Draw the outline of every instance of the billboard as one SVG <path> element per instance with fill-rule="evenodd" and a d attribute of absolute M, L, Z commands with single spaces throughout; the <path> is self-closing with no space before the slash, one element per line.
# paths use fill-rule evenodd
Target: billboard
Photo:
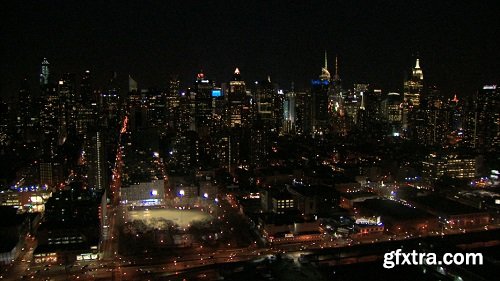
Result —
<path fill-rule="evenodd" d="M 213 89 L 212 92 L 212 97 L 221 97 L 222 95 L 221 89 Z"/>

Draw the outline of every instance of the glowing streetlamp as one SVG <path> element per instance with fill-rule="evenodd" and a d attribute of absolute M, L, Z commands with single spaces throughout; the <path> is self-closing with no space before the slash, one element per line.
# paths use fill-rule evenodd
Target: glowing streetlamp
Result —
<path fill-rule="evenodd" d="M 182 188 L 179 192 L 180 198 L 180 202 L 182 206 L 182 198 L 185 194 L 185 192 Z M 180 222 L 182 225 L 182 211 L 179 212 L 181 212 L 180 215 Z"/>

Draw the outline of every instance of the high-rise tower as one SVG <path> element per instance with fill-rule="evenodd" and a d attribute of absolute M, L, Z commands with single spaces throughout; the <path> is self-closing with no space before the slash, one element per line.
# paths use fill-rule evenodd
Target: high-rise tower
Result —
<path fill-rule="evenodd" d="M 421 96 L 423 92 L 423 74 L 422 70 L 420 66 L 420 61 L 417 57 L 415 66 L 412 70 L 412 74 L 410 78 L 404 81 L 403 102 L 402 123 L 403 134 L 407 137 L 412 137 L 412 135 L 415 135 L 415 124 L 417 117 L 417 112 L 420 107 Z"/>
<path fill-rule="evenodd" d="M 241 77 L 240 71 L 237 67 L 234 72 L 233 79 L 229 83 L 229 88 L 227 89 L 228 93 L 229 115 L 229 123 L 231 127 L 234 127 L 242 124 L 242 118 L 243 112 L 244 100 L 246 96 L 246 86 L 244 82 Z"/>
<path fill-rule="evenodd" d="M 500 126 L 499 122 L 500 118 L 500 88 L 496 85 L 484 85 L 474 96 L 472 113 L 473 111 L 473 118 L 471 118 L 472 132 L 473 147 L 484 152 L 500 151 Z"/>
<path fill-rule="evenodd" d="M 195 93 L 195 124 L 196 130 L 201 136 L 205 136 L 209 134 L 209 128 L 212 118 L 212 91 L 214 88 L 214 82 L 208 79 L 206 79 L 204 73 L 200 72 L 197 76 L 194 86 L 193 90 Z"/>
<path fill-rule="evenodd" d="M 44 86 L 48 85 L 49 81 L 49 73 L 50 75 L 49 68 L 49 63 L 47 59 L 48 58 L 44 58 L 42 62 L 42 64 L 40 76 L 40 85 Z"/>
<path fill-rule="evenodd" d="M 88 132 L 88 136 L 85 143 L 85 157 L 87 161 L 88 169 L 88 181 L 89 187 L 95 190 L 105 190 L 107 181 L 107 176 L 105 156 L 105 145 L 104 136 L 97 130 L 92 130 Z"/>
<path fill-rule="evenodd" d="M 29 87 L 27 78 L 23 79 L 21 87 L 19 91 L 18 102 L 18 112 L 17 123 L 16 125 L 23 141 L 33 141 L 35 136 L 34 132 L 37 126 L 38 116 L 36 113 L 36 104 L 35 99 L 32 92 Z"/>
<path fill-rule="evenodd" d="M 410 106 L 418 108 L 420 103 L 420 97 L 423 91 L 423 72 L 421 68 L 419 59 L 416 59 L 416 63 L 414 68 L 412 69 L 412 73 L 411 78 L 404 82 L 404 99 L 406 103 Z"/>
<path fill-rule="evenodd" d="M 325 50 L 325 64 L 322 68 L 321 73 L 318 80 L 312 80 L 312 87 L 311 91 L 312 97 L 312 128 L 314 133 L 323 133 L 328 127 L 328 122 L 329 118 L 328 111 L 328 96 L 330 88 L 331 81 L 330 80 L 331 76 L 328 70 L 327 59 L 327 54 Z"/>

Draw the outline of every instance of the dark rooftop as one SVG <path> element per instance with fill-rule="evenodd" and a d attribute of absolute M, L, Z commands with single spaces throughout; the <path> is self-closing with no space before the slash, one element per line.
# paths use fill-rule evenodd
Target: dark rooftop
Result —
<path fill-rule="evenodd" d="M 388 217 L 405 220 L 406 219 L 416 219 L 427 218 L 432 217 L 432 215 L 422 210 L 406 206 L 402 204 L 395 201 L 390 200 L 378 199 L 369 199 L 362 202 L 357 204 L 357 205 L 370 210 L 375 214 L 384 217 Z"/>
<path fill-rule="evenodd" d="M 466 205 L 460 203 L 441 196 L 433 195 L 426 195 L 428 196 L 423 196 L 412 198 L 411 201 L 425 208 L 427 208 L 433 212 L 445 215 L 456 215 L 463 214 L 478 213 L 483 212 L 476 208 Z"/>
<path fill-rule="evenodd" d="M 341 195 L 343 197 L 349 199 L 361 198 L 366 197 L 377 197 L 379 196 L 375 194 L 370 192 L 360 191 L 362 192 L 350 192 L 352 193 L 346 192 L 342 192 Z"/>

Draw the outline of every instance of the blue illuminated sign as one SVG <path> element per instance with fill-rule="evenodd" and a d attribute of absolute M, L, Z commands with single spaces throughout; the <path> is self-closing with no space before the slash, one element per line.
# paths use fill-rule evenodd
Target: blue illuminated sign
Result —
<path fill-rule="evenodd" d="M 222 96 L 221 90 L 219 89 L 213 89 L 212 92 L 212 97 L 218 97 Z"/>
<path fill-rule="evenodd" d="M 311 83 L 312 81 L 312 85 L 329 85 L 329 81 L 327 80 L 312 80 Z"/>

